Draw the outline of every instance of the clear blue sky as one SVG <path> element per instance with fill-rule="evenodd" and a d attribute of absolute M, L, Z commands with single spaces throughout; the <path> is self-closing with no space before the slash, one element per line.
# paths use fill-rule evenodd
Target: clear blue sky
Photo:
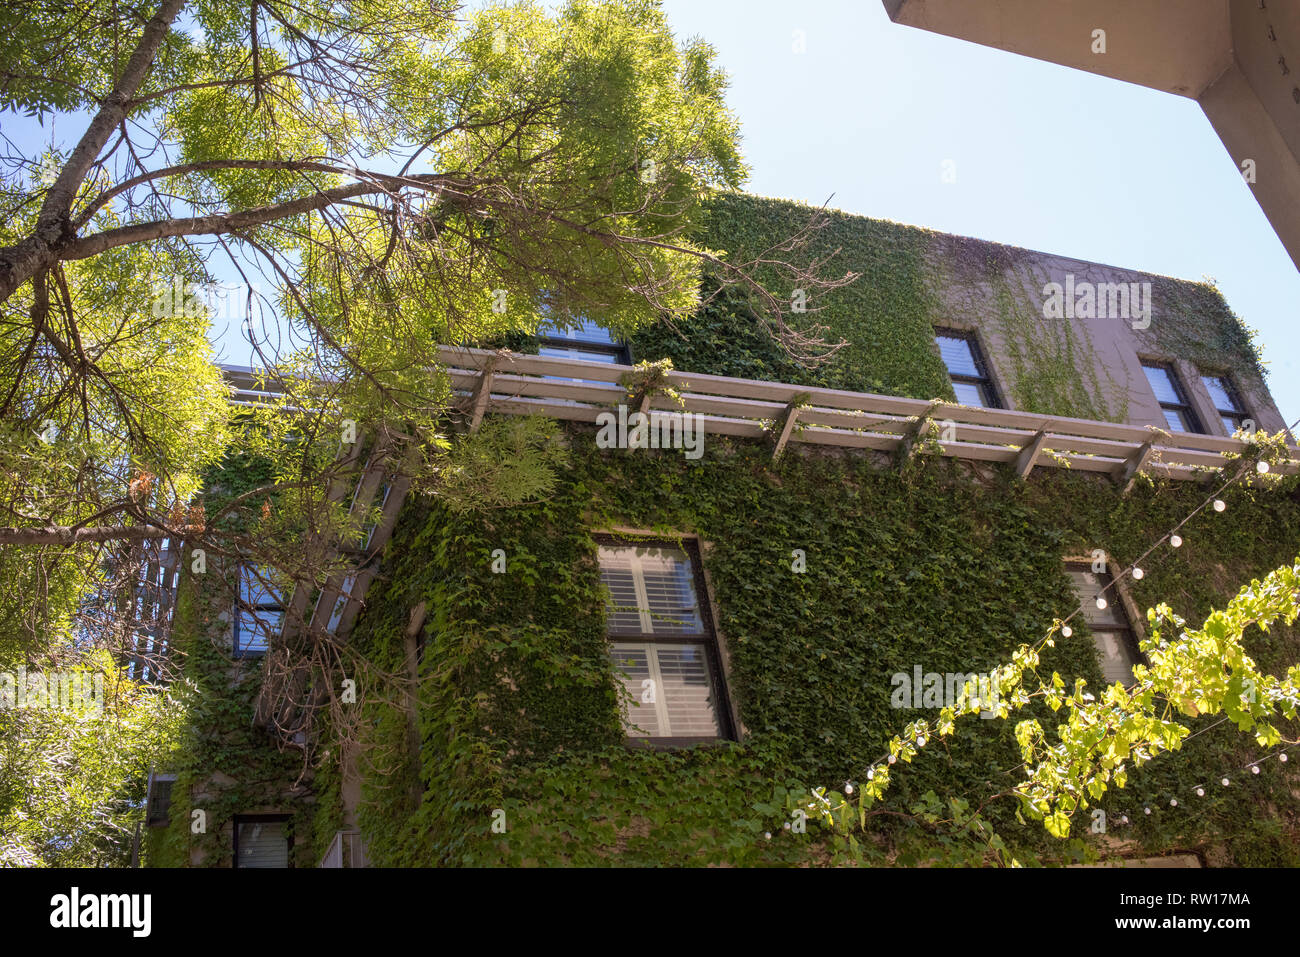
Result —
<path fill-rule="evenodd" d="M 1234 311 L 1258 334 L 1270 372 L 1268 384 L 1287 423 L 1300 419 L 1300 276 L 1204 114 L 1194 101 L 892 23 L 877 0 L 664 0 L 669 20 L 679 36 L 700 35 L 713 44 L 732 79 L 729 101 L 742 123 L 745 156 L 752 169 L 749 192 L 819 204 L 834 194 L 831 205 L 853 213 L 1186 279 L 1214 278 Z M 956 161 L 957 183 L 943 184 L 939 169 L 946 158 Z M 792 52 L 794 31 L 804 31 L 806 53 Z"/>

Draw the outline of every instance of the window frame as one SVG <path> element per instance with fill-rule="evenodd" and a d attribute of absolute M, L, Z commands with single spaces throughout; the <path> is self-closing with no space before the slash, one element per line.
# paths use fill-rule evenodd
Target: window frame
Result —
<path fill-rule="evenodd" d="M 1006 410 L 1007 406 L 995 381 L 977 331 L 952 327 L 933 326 L 935 348 L 939 350 L 940 358 L 951 383 L 961 383 L 973 385 L 987 395 L 989 403 L 979 407 Z M 949 369 L 942 356 L 942 349 L 937 341 L 941 338 L 955 339 L 967 342 L 973 364 L 980 375 L 974 376 L 963 373 L 956 373 Z"/>
<path fill-rule="evenodd" d="M 1229 372 L 1207 372 L 1197 369 L 1202 384 L 1210 398 L 1210 404 L 1218 415 L 1220 421 L 1229 436 L 1242 427 L 1243 422 L 1255 419 L 1243 399 L 1243 395 Z M 1213 394 L 1206 383 L 1207 379 L 1217 380 L 1229 401 L 1235 404 L 1236 408 L 1231 410 L 1220 408 L 1214 400 Z M 1237 424 L 1235 429 L 1227 430 L 1227 425 L 1222 421 L 1226 418 L 1231 419 Z"/>
<path fill-rule="evenodd" d="M 591 342 L 576 337 L 581 334 L 581 329 L 562 331 L 555 329 L 553 323 L 548 323 L 539 329 L 537 336 L 539 356 L 542 349 L 548 347 L 556 349 L 576 350 L 580 352 L 588 352 L 611 356 L 615 365 L 632 365 L 629 346 L 626 342 L 615 340 L 612 333 L 609 337 L 610 342 Z M 594 325 L 590 320 L 580 316 L 580 320 Z"/>
<path fill-rule="evenodd" d="M 1162 412 L 1172 410 L 1182 412 L 1190 422 L 1192 428 L 1182 431 L 1186 434 L 1208 434 L 1192 403 L 1190 393 L 1182 381 L 1174 362 L 1160 359 L 1140 358 L 1140 363 L 1144 371 L 1144 378 Z M 1166 373 L 1178 399 L 1179 403 L 1172 403 L 1161 400 L 1145 371 L 1147 369 L 1160 369 Z M 1165 415 L 1164 427 L 1168 430 L 1168 419 Z"/>
<path fill-rule="evenodd" d="M 701 558 L 702 550 L 700 543 L 694 536 L 671 537 L 633 535 L 615 531 L 597 533 L 593 537 L 597 547 L 661 548 L 683 551 L 691 563 L 692 582 L 695 588 L 696 607 L 702 626 L 701 633 L 676 635 L 633 633 L 610 633 L 606 619 L 604 635 L 610 651 L 614 680 L 621 685 L 617 664 L 613 660 L 612 644 L 619 642 L 654 644 L 704 645 L 707 669 L 719 727 L 718 736 L 631 736 L 624 723 L 624 741 L 630 747 L 647 747 L 660 750 L 739 741 L 738 732 L 727 684 L 727 671 L 724 665 L 721 640 L 714 621 L 711 597 Z M 596 558 L 599 572 L 598 552 Z"/>
<path fill-rule="evenodd" d="M 265 602 L 254 604 L 245 602 L 243 589 L 245 570 L 251 568 L 256 570 L 256 565 L 248 562 L 242 562 L 237 565 L 236 582 L 236 599 L 231 623 L 232 655 L 235 659 L 263 658 L 269 651 L 271 640 L 276 636 L 270 632 L 265 635 L 266 647 L 251 649 L 241 648 L 240 635 L 241 616 L 247 613 L 256 617 L 263 612 L 276 612 L 281 616 L 277 631 L 282 631 L 288 608 L 282 597 L 279 601 L 273 603 Z M 261 581 L 254 575 L 251 580 L 258 588 L 263 588 Z M 269 589 L 266 594 L 273 594 Z"/>
<path fill-rule="evenodd" d="M 146 797 L 145 818 L 146 827 L 167 827 L 170 823 L 170 811 L 177 775 L 164 773 L 151 773 L 148 780 Z M 165 800 L 158 798 L 159 792 L 158 785 L 167 784 Z M 155 803 L 158 804 L 159 814 L 155 815 Z"/>
<path fill-rule="evenodd" d="M 292 814 L 274 813 L 256 813 L 254 814 L 236 814 L 232 820 L 232 846 L 233 850 L 232 869 L 240 869 L 239 864 L 239 830 L 241 825 L 245 824 L 268 823 L 284 823 L 291 822 L 293 818 Z M 291 828 L 285 828 L 284 837 L 287 845 L 286 866 L 290 869 L 294 869 L 294 836 Z"/>
<path fill-rule="evenodd" d="M 1146 637 L 1146 633 L 1139 623 L 1141 618 L 1137 605 L 1121 581 L 1119 568 L 1107 555 L 1105 574 L 1109 580 L 1108 586 L 1104 584 L 1099 594 L 1109 594 L 1108 603 L 1113 606 L 1125 621 L 1129 649 L 1134 657 L 1134 664 L 1150 665 L 1150 660 L 1140 647 L 1141 643 Z M 1104 660 L 1102 651 L 1097 642 L 1094 625 L 1088 621 L 1084 603 L 1088 601 L 1095 601 L 1095 596 L 1079 596 L 1070 573 L 1071 566 L 1077 566 L 1094 575 L 1099 574 L 1093 571 L 1094 558 L 1086 555 L 1068 555 L 1063 558 L 1063 569 L 1071 585 L 1071 591 L 1078 600 L 1080 613 L 1097 653 L 1099 662 Z M 1122 629 L 1102 628 L 1100 630 L 1112 633 Z M 1131 681 L 1125 684 L 1125 688 L 1131 688 L 1135 682 Z"/>

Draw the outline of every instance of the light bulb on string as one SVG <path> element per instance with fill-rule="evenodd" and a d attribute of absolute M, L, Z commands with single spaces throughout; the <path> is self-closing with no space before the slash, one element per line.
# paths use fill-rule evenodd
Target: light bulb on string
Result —
<path fill-rule="evenodd" d="M 1171 798 L 1170 805 L 1173 807 L 1177 807 L 1178 803 L 1176 798 L 1172 799 Z"/>
<path fill-rule="evenodd" d="M 1221 782 L 1224 787 L 1229 786 L 1229 778 L 1225 777 L 1224 777 Z"/>
<path fill-rule="evenodd" d="M 1256 471 L 1260 474 L 1266 474 L 1269 470 L 1269 464 L 1265 461 L 1260 460 L 1256 465 Z"/>
<path fill-rule="evenodd" d="M 1183 539 L 1179 535 L 1175 534 L 1170 536 L 1170 545 L 1174 548 L 1179 548 L 1183 543 Z"/>
<path fill-rule="evenodd" d="M 1203 787 L 1196 787 L 1196 793 L 1198 797 L 1204 797 L 1205 792 Z"/>
<path fill-rule="evenodd" d="M 1096 599 L 1096 608 L 1103 610 L 1108 607 L 1108 603 L 1106 599 L 1102 596 L 1098 595 Z"/>
<path fill-rule="evenodd" d="M 1251 768 L 1252 774 L 1258 775 L 1260 772 L 1259 766 L 1254 764 Z"/>
<path fill-rule="evenodd" d="M 1222 512 L 1226 509 L 1226 504 L 1223 500 L 1219 499 L 1215 499 L 1213 503 L 1213 507 L 1216 512 Z"/>
<path fill-rule="evenodd" d="M 1135 566 L 1132 572 L 1132 577 L 1136 580 L 1141 580 L 1144 576 L 1145 572 L 1142 568 Z"/>
<path fill-rule="evenodd" d="M 1064 637 L 1068 638 L 1072 636 L 1073 632 L 1071 627 L 1067 625 L 1062 627 L 1061 632 Z"/>
<path fill-rule="evenodd" d="M 1285 763 L 1288 759 L 1288 755 L 1284 752 L 1283 752 L 1278 755 L 1279 761 Z"/>

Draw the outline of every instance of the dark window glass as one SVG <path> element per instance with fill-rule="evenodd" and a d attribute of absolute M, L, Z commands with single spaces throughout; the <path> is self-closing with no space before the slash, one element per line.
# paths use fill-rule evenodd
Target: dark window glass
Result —
<path fill-rule="evenodd" d="M 236 816 L 234 824 L 234 868 L 286 868 L 291 866 L 290 855 L 292 840 L 288 832 L 288 817 L 244 817 Z"/>
<path fill-rule="evenodd" d="M 957 401 L 961 404 L 994 408 L 1002 407 L 976 340 L 971 333 L 936 329 L 936 339 L 942 359 L 949 374 Z"/>
<path fill-rule="evenodd" d="M 1080 603 L 1082 615 L 1088 626 L 1101 658 L 1101 669 L 1107 684 L 1119 682 L 1127 686 L 1134 682 L 1132 666 L 1143 662 L 1135 634 L 1123 609 L 1122 602 L 1108 573 L 1094 573 L 1090 564 L 1067 564 L 1067 570 Z M 1097 597 L 1104 598 L 1106 608 L 1098 607 Z"/>
<path fill-rule="evenodd" d="M 146 821 L 147 826 L 164 826 L 168 824 L 172 790 L 175 779 L 175 775 L 153 775 L 149 779 Z"/>
<path fill-rule="evenodd" d="M 1243 427 L 1248 417 L 1244 406 L 1227 376 L 1202 375 L 1202 381 L 1208 392 L 1226 430 L 1230 435 Z"/>
<path fill-rule="evenodd" d="M 576 359 L 614 364 L 627 364 L 629 358 L 627 348 L 614 340 L 609 332 L 586 317 L 579 319 L 576 327 L 562 328 L 553 323 L 546 323 L 539 332 L 539 354 L 545 356 Z"/>
<path fill-rule="evenodd" d="M 239 572 L 239 598 L 234 617 L 233 638 L 233 649 L 236 657 L 249 657 L 266 653 L 271 636 L 278 634 L 283 618 L 283 600 L 270 581 L 271 571 L 264 569 L 257 569 L 249 565 L 241 565 Z"/>
<path fill-rule="evenodd" d="M 1143 362 L 1143 368 L 1149 383 L 1164 413 L 1165 420 L 1171 431 L 1195 433 L 1204 432 L 1172 367 L 1163 363 Z"/>

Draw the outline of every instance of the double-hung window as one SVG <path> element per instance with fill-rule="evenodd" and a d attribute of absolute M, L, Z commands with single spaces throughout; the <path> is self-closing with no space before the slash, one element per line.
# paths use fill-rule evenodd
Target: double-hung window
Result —
<path fill-rule="evenodd" d="M 288 815 L 248 815 L 234 817 L 234 868 L 287 868 L 292 866 L 291 858 L 292 838 L 289 827 L 290 819 Z"/>
<path fill-rule="evenodd" d="M 1246 410 L 1228 376 L 1224 375 L 1201 375 L 1202 381 L 1208 392 L 1226 430 L 1229 435 L 1245 427 L 1248 416 Z"/>
<path fill-rule="evenodd" d="M 565 358 L 611 364 L 627 364 L 629 360 L 627 347 L 615 341 L 609 332 L 586 317 L 579 319 L 576 328 L 561 329 L 552 324 L 544 327 L 541 331 L 539 341 L 539 355 L 545 357 Z"/>
<path fill-rule="evenodd" d="M 233 638 L 234 657 L 251 657 L 263 655 L 267 651 L 271 637 L 278 634 L 284 615 L 283 599 L 271 583 L 271 570 L 244 564 L 239 567 L 239 595 L 234 617 Z"/>
<path fill-rule="evenodd" d="M 678 744 L 732 737 L 716 639 L 704 598 L 704 585 L 694 547 L 655 543 L 634 546 L 611 542 L 600 544 L 598 554 L 602 581 L 609 593 L 605 621 L 617 675 L 627 693 L 623 702 L 623 719 L 629 738 L 647 740 L 655 744 Z"/>
<path fill-rule="evenodd" d="M 936 329 L 936 340 L 958 402 L 965 405 L 998 408 L 1002 406 L 978 342 L 972 333 L 947 329 Z"/>
<path fill-rule="evenodd" d="M 151 827 L 168 825 L 173 787 L 177 776 L 173 774 L 151 774 L 148 780 L 146 802 L 146 825 Z"/>
<path fill-rule="evenodd" d="M 1172 365 L 1165 363 L 1143 361 L 1142 366 L 1149 383 L 1159 403 L 1169 429 L 1176 432 L 1199 433 L 1204 432 Z"/>
<path fill-rule="evenodd" d="M 1108 572 L 1096 573 L 1090 563 L 1067 563 L 1067 570 L 1080 602 L 1083 616 L 1088 625 L 1101 657 L 1101 665 L 1103 676 L 1108 684 L 1119 682 L 1127 686 L 1134 682 L 1133 666 L 1143 662 L 1134 630 L 1124 611 L 1121 598 Z M 1105 602 L 1104 608 L 1098 605 L 1098 597 Z"/>

